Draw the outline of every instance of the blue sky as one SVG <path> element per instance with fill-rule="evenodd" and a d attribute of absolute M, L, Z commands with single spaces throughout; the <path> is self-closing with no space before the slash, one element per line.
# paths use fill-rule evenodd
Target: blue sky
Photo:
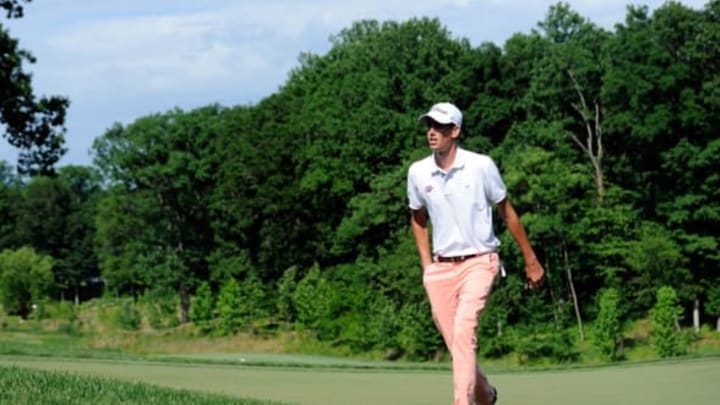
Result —
<path fill-rule="evenodd" d="M 437 17 L 455 38 L 468 38 L 474 47 L 486 41 L 501 45 L 515 32 L 529 33 L 544 17 L 549 7 L 558 1 L 532 0 L 371 0 L 351 1 L 329 0 L 59 0 L 35 1 L 25 6 L 25 17 L 18 20 L 0 19 L 0 23 L 37 58 L 37 63 L 28 67 L 32 73 L 36 95 L 63 95 L 71 100 L 66 123 L 68 152 L 58 165 L 88 165 L 93 162 L 89 152 L 93 141 L 115 122 L 129 123 L 142 116 L 179 107 L 186 110 L 214 103 L 223 105 L 254 104 L 278 90 L 303 51 L 322 55 L 330 49 L 328 38 L 359 19 L 404 21 L 414 17 Z M 574 10 L 607 30 L 624 21 L 627 4 L 647 5 L 651 11 L 663 4 L 662 0 L 577 0 L 568 2 Z M 15 164 L 18 152 L 0 137 L 0 159 Z M 682 0 L 682 4 L 701 10 L 706 1 Z"/>

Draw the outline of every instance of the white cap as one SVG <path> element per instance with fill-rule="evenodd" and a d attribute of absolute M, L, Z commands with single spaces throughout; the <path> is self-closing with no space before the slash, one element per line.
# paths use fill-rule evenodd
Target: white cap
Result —
<path fill-rule="evenodd" d="M 419 118 L 419 122 L 425 122 L 429 118 L 441 124 L 449 124 L 451 123 L 458 127 L 462 127 L 462 113 L 456 106 L 448 102 L 442 102 L 433 105 L 430 110 Z"/>

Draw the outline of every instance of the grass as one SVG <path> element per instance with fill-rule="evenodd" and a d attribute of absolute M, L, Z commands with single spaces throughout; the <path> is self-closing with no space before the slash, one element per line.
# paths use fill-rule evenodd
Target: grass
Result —
<path fill-rule="evenodd" d="M 53 372 L 0 366 L 0 384 L 3 388 L 0 392 L 0 403 L 20 405 L 49 404 L 194 404 L 202 405 L 207 404 L 265 405 L 282 404 L 277 402 L 232 398 L 215 394 L 194 392 L 153 386 L 146 383 L 118 381 L 61 372 Z"/>
<path fill-rule="evenodd" d="M 254 367 L 226 364 L 156 362 L 156 361 L 48 358 L 35 358 L 28 356 L 0 356 L 0 373 L 10 366 L 98 377 L 132 383 L 139 380 L 154 385 L 215 393 L 234 398 L 248 398 L 302 405 L 360 405 L 365 404 L 384 405 L 433 405 L 451 402 L 452 379 L 449 371 L 425 370 L 349 369 L 318 368 Z M 489 373 L 492 382 L 499 388 L 502 404 L 548 404 L 563 405 L 640 404 L 667 405 L 682 404 L 707 405 L 715 404 L 720 394 L 720 386 L 716 383 L 720 376 L 720 357 L 647 362 L 639 364 L 545 371 L 511 371 Z M 63 383 L 73 393 L 76 389 L 72 384 L 83 384 L 82 377 Z M 77 403 L 99 403 L 81 401 Z"/>
<path fill-rule="evenodd" d="M 270 401 L 301 405 L 360 404 L 424 405 L 452 402 L 452 380 L 448 362 L 411 363 L 354 359 L 336 354 L 324 356 L 282 353 L 285 343 L 280 335 L 269 339 L 248 334 L 229 337 L 200 337 L 188 326 L 164 330 L 122 331 L 106 325 L 104 329 L 91 329 L 94 320 L 81 314 L 78 328 L 61 328 L 62 322 L 49 323 L 40 321 L 19 322 L 16 318 L 2 317 L 7 324 L 0 331 L 0 403 L 112 403 L 120 396 L 126 403 L 165 403 L 211 403 L 266 404 Z M 670 361 L 659 361 L 648 344 L 626 345 L 626 361 L 609 365 L 599 356 L 590 339 L 582 343 L 583 361 L 567 365 L 539 363 L 520 367 L 512 356 L 482 364 L 500 391 L 501 404 L 512 404 L 661 404 L 691 403 L 701 405 L 716 403 L 720 393 L 720 334 L 705 327 L 700 334 L 690 356 Z M 629 342 L 647 341 L 646 327 L 640 323 L 627 328 Z M 39 373 L 25 379 L 40 387 L 33 388 L 22 385 L 23 373 Z M 139 382 L 168 387 L 162 389 Z"/>

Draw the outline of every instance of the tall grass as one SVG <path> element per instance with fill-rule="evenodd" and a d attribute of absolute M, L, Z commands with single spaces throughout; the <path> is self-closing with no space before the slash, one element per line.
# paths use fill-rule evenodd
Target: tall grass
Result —
<path fill-rule="evenodd" d="M 280 405 L 284 403 L 249 399 L 235 399 L 224 396 L 158 387 L 143 383 L 118 381 L 93 377 L 81 376 L 68 373 L 33 370 L 16 367 L 8 367 L 0 366 L 0 403 L 17 405 L 44 404 L 183 404 L 213 404 L 222 405 L 226 404 L 247 405 Z"/>

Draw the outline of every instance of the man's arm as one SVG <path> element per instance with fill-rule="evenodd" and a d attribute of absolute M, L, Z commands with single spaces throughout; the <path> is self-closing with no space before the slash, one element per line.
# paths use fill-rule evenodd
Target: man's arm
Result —
<path fill-rule="evenodd" d="M 527 279 L 531 287 L 539 287 L 544 277 L 544 270 L 537 258 L 529 241 L 525 230 L 517 214 L 509 200 L 506 198 L 497 204 L 499 213 L 522 252 L 525 262 Z"/>
<path fill-rule="evenodd" d="M 423 268 L 426 267 L 432 263 L 432 257 L 430 249 L 429 234 L 427 224 L 427 213 L 425 209 L 418 210 L 412 210 L 411 219 L 411 226 L 414 237 Z"/>

